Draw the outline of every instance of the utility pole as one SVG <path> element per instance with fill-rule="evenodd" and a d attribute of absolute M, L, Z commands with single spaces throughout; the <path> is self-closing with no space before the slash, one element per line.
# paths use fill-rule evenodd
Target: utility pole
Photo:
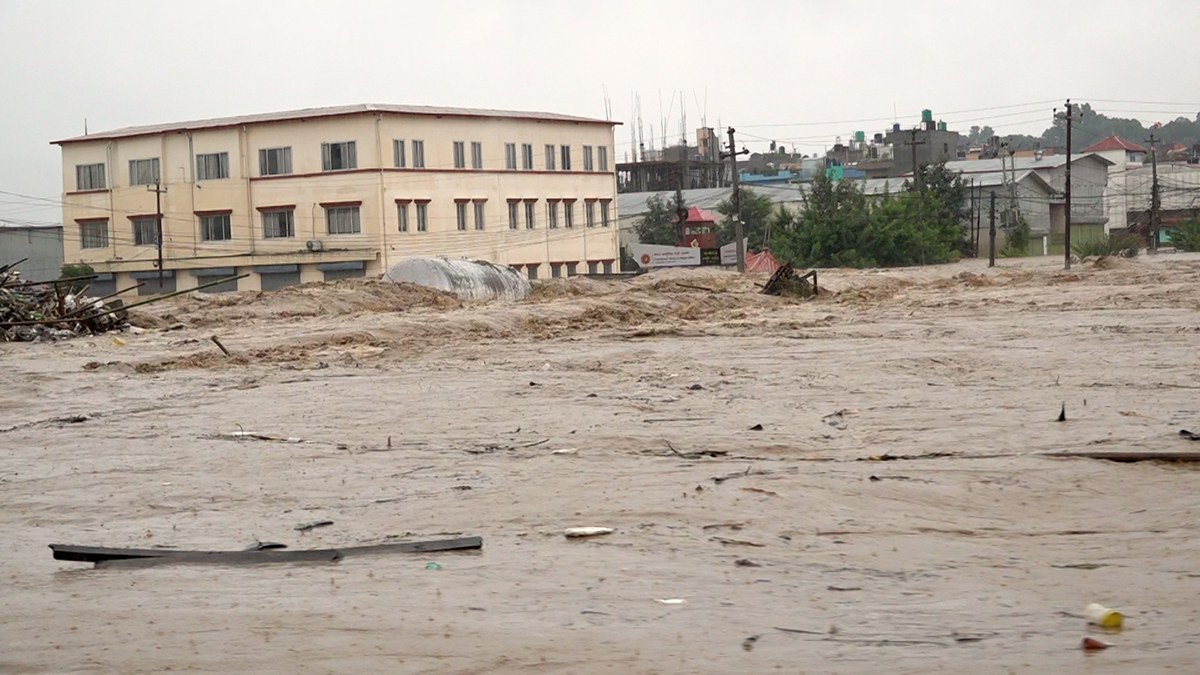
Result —
<path fill-rule="evenodd" d="M 1152 167 L 1151 228 L 1149 253 L 1153 254 L 1157 253 L 1160 225 L 1161 211 L 1160 191 L 1157 173 L 1157 161 L 1155 145 L 1158 141 L 1152 132 L 1149 139 Z"/>
<path fill-rule="evenodd" d="M 1077 118 L 1073 114 L 1073 110 L 1070 99 L 1066 99 L 1066 110 L 1062 113 L 1055 113 L 1055 118 L 1064 120 L 1066 128 L 1066 154 L 1064 194 L 1065 198 L 1064 231 L 1064 269 L 1069 270 L 1071 265 L 1071 210 L 1072 200 L 1071 196 L 1072 132 L 1072 127 Z"/>
<path fill-rule="evenodd" d="M 978 253 L 975 228 L 974 226 L 976 206 L 976 198 L 974 181 L 972 177 L 970 189 L 970 206 L 969 229 L 971 246 L 975 257 L 977 257 Z"/>
<path fill-rule="evenodd" d="M 917 183 L 918 173 L 918 163 L 916 146 L 920 145 L 924 145 L 926 141 L 917 141 L 916 137 L 918 129 L 915 127 L 909 131 L 911 136 L 909 146 L 910 146 L 913 182 L 913 187 L 923 191 L 924 187 L 923 182 Z"/>
<path fill-rule="evenodd" d="M 739 176 L 736 164 L 738 155 L 749 154 L 747 150 L 737 152 L 735 142 L 735 130 L 732 126 L 728 129 L 729 145 L 729 152 L 721 155 L 722 159 L 726 158 L 730 159 L 731 167 L 733 215 L 734 219 L 737 259 L 737 268 L 739 273 L 745 273 L 745 255 L 744 230 L 741 215 L 741 204 L 739 184 Z"/>
<path fill-rule="evenodd" d="M 161 293 L 164 279 L 163 242 L 163 217 L 161 203 L 161 195 L 168 190 L 162 187 L 160 181 L 156 180 L 153 186 L 147 186 L 148 191 L 153 191 L 156 195 L 156 222 L 157 264 L 159 276 L 159 292 Z"/>
<path fill-rule="evenodd" d="M 995 193 L 993 190 L 990 194 L 990 205 L 989 220 L 990 224 L 989 235 L 990 239 L 989 254 L 989 267 L 995 267 L 995 246 L 996 236 L 995 213 Z"/>

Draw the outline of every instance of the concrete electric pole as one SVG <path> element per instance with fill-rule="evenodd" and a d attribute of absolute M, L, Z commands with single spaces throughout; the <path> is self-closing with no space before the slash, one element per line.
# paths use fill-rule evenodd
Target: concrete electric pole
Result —
<path fill-rule="evenodd" d="M 745 150 L 737 152 L 735 142 L 735 130 L 732 126 L 728 129 L 729 145 L 729 153 L 722 153 L 722 158 L 728 157 L 731 163 L 732 181 L 732 198 L 737 257 L 737 268 L 739 273 L 745 273 L 745 254 L 744 229 L 741 216 L 741 202 L 739 186 L 739 176 L 736 164 L 738 155 L 749 153 Z"/>
<path fill-rule="evenodd" d="M 1159 239 L 1161 202 L 1160 197 L 1160 190 L 1157 173 L 1157 161 L 1155 145 L 1158 141 L 1152 132 L 1149 139 L 1152 169 L 1151 223 L 1151 230 L 1149 253 L 1153 254 L 1157 253 Z"/>
<path fill-rule="evenodd" d="M 156 230 L 157 262 L 159 281 L 159 285 L 158 292 L 161 293 L 164 279 L 163 242 L 163 218 L 161 202 L 161 195 L 168 190 L 162 187 L 160 181 L 156 180 L 153 186 L 147 186 L 148 191 L 153 191 L 156 195 Z"/>

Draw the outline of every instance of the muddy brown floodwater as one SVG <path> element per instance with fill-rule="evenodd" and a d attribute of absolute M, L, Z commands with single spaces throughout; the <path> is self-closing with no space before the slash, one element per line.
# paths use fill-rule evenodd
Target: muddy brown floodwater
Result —
<path fill-rule="evenodd" d="M 1057 260 L 1003 261 L 991 271 L 977 261 L 918 269 L 822 272 L 828 293 L 813 302 L 770 298 L 730 273 L 666 271 L 628 282 L 554 281 L 517 305 L 466 305 L 434 292 L 347 282 L 268 293 L 180 298 L 136 316 L 146 333 L 0 347 L 0 672 L 584 672 L 649 673 L 1196 672 L 1200 659 L 1200 472 L 1191 464 L 1051 458 L 1046 453 L 1089 450 L 1198 451 L 1178 430 L 1200 427 L 1200 256 L 1168 255 L 1059 269 Z M 237 550 L 259 539 L 309 549 L 444 536 L 482 535 L 482 552 L 349 558 L 335 564 L 100 569 L 52 559 L 48 543 Z M 1126 613 L 1124 632 L 1100 635 L 1081 618 L 1092 601 Z M 612 535 L 567 540 L 565 527 L 614 527 Z M 1115 646 L 1086 656 L 1078 646 L 1091 633 Z M 230 440 L 239 429 L 302 441 Z M 302 534 L 295 525 L 326 518 L 335 524 Z M 207 338 L 215 333 L 234 354 L 225 358 Z"/>

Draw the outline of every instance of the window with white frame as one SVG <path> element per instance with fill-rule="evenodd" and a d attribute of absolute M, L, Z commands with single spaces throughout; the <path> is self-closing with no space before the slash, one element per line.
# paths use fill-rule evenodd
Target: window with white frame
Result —
<path fill-rule="evenodd" d="M 144 217 L 140 218 L 131 218 L 131 223 L 133 234 L 134 244 L 137 246 L 156 246 L 158 241 L 157 222 L 156 217 Z"/>
<path fill-rule="evenodd" d="M 481 201 L 476 201 L 474 204 L 474 222 L 475 230 L 480 231 L 485 230 L 485 202 Z"/>
<path fill-rule="evenodd" d="M 466 166 L 465 151 L 465 143 L 462 141 L 453 141 L 453 160 L 455 169 L 464 169 Z"/>
<path fill-rule="evenodd" d="M 105 172 L 105 166 L 102 162 L 97 164 L 76 165 L 77 190 L 80 191 L 106 189 Z"/>
<path fill-rule="evenodd" d="M 456 213 L 457 231 L 467 231 L 467 202 L 456 202 Z"/>
<path fill-rule="evenodd" d="M 603 200 L 600 202 L 601 210 L 601 223 L 602 227 L 610 227 L 610 206 L 611 200 Z"/>
<path fill-rule="evenodd" d="M 428 202 L 418 202 L 416 205 L 417 229 L 418 232 L 426 232 L 428 225 Z"/>
<path fill-rule="evenodd" d="M 483 169 L 483 159 L 482 142 L 471 142 L 471 149 L 472 169 L 479 170 Z"/>
<path fill-rule="evenodd" d="M 153 185 L 160 182 L 160 163 L 158 158 L 151 159 L 129 160 L 130 185 Z"/>
<path fill-rule="evenodd" d="M 394 168 L 406 168 L 406 148 L 405 141 L 401 139 L 395 139 L 393 142 Z"/>
<path fill-rule="evenodd" d="M 600 146 L 597 148 L 598 154 L 598 159 L 599 171 L 603 172 L 607 172 L 609 169 L 608 154 L 608 150 L 607 146 Z"/>
<path fill-rule="evenodd" d="M 264 210 L 261 215 L 264 238 L 290 238 L 295 236 L 294 227 L 294 211 L 290 209 Z"/>
<path fill-rule="evenodd" d="M 292 166 L 291 147 L 279 147 L 259 149 L 260 176 L 274 175 L 288 175 L 292 173 Z"/>
<path fill-rule="evenodd" d="M 81 249 L 89 249 L 105 248 L 109 246 L 108 230 L 108 220 L 96 220 L 92 221 L 79 222 Z"/>
<path fill-rule="evenodd" d="M 549 229 L 556 229 L 558 226 L 558 212 L 559 202 L 554 200 L 547 200 L 547 210 L 548 216 L 547 220 Z"/>
<path fill-rule="evenodd" d="M 549 144 L 545 146 L 545 170 L 550 171 L 555 170 L 556 158 L 556 150 L 555 145 Z"/>
<path fill-rule="evenodd" d="M 594 171 L 593 154 L 593 150 L 592 146 L 584 145 L 582 149 L 583 157 L 583 171 Z"/>
<path fill-rule="evenodd" d="M 425 168 L 425 161 L 424 144 L 423 140 L 412 140 L 412 168 L 419 169 Z"/>
<path fill-rule="evenodd" d="M 398 221 L 398 231 L 402 233 L 407 233 L 409 230 L 409 225 L 408 221 L 409 217 L 409 205 L 406 201 L 397 203 Z"/>
<path fill-rule="evenodd" d="M 519 227 L 519 202 L 515 201 L 509 201 L 508 206 L 509 230 L 517 230 Z"/>
<path fill-rule="evenodd" d="M 360 234 L 360 215 L 358 206 L 337 206 L 325 208 L 326 217 L 327 233 L 331 235 L 346 234 Z"/>
<path fill-rule="evenodd" d="M 595 211 L 595 201 L 587 201 L 585 204 L 585 211 L 586 225 L 588 228 L 592 228 L 596 226 Z"/>
<path fill-rule="evenodd" d="M 517 170 L 517 151 L 515 143 L 505 143 L 505 162 L 507 170 Z"/>
<path fill-rule="evenodd" d="M 196 156 L 196 181 L 229 179 L 229 152 L 214 153 L 200 154 Z"/>
<path fill-rule="evenodd" d="M 232 239 L 231 228 L 231 213 L 222 213 L 220 214 L 208 214 L 200 216 L 200 232 L 202 241 L 227 241 Z"/>
<path fill-rule="evenodd" d="M 567 200 L 563 202 L 564 222 L 564 227 L 568 229 L 573 228 L 574 212 L 574 208 L 575 202 L 572 200 Z"/>
<path fill-rule="evenodd" d="M 525 221 L 526 229 L 530 230 L 535 229 L 535 201 L 527 201 L 524 203 L 525 211 Z"/>
<path fill-rule="evenodd" d="M 561 146 L 561 170 L 566 171 L 571 171 L 571 153 L 570 146 L 563 145 L 565 146 Z"/>
<path fill-rule="evenodd" d="M 322 143 L 322 161 L 323 171 L 353 170 L 357 168 L 356 153 L 356 141 L 345 141 L 344 142 Z"/>
<path fill-rule="evenodd" d="M 533 146 L 532 144 L 527 143 L 522 145 L 522 170 L 527 170 L 525 171 L 533 170 L 534 159 Z"/>

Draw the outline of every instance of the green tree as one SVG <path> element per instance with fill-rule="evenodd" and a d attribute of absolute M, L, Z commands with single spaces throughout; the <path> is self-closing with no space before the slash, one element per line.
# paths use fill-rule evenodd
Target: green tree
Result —
<path fill-rule="evenodd" d="M 1191 252 L 1200 251 L 1200 219 L 1190 219 L 1181 223 L 1170 235 L 1170 240 L 1172 245 L 1179 250 Z"/>
<path fill-rule="evenodd" d="M 65 263 L 61 266 L 59 279 L 66 279 L 91 275 L 95 274 L 94 268 L 88 264 L 80 262 L 81 263 Z M 84 279 L 72 282 L 64 289 L 74 293 L 78 293 L 86 287 L 90 285 L 91 280 Z"/>
<path fill-rule="evenodd" d="M 777 255 L 796 264 L 811 267 L 857 267 L 896 266 L 947 262 L 955 258 L 964 246 L 965 190 L 960 177 L 946 170 L 942 163 L 923 168 L 916 179 L 924 189 L 906 191 L 897 195 L 885 194 L 879 200 L 865 196 L 852 181 L 832 181 L 821 175 L 815 177 L 810 190 L 805 196 L 806 206 L 803 212 L 775 223 L 772 248 Z"/>
<path fill-rule="evenodd" d="M 745 188 L 740 188 L 741 196 L 741 213 L 744 237 L 748 239 L 748 248 L 758 252 L 763 246 L 768 225 L 776 208 L 770 198 Z M 716 210 L 724 217 L 718 225 L 718 245 L 724 245 L 735 241 L 735 225 L 733 219 L 734 208 L 731 197 L 719 203 Z"/>
<path fill-rule="evenodd" d="M 686 203 L 675 195 L 666 200 L 660 195 L 654 194 L 647 201 L 647 211 L 640 220 L 635 223 L 634 229 L 639 241 L 644 244 L 665 245 L 675 246 L 679 242 L 677 226 L 680 210 L 686 211 Z"/>

